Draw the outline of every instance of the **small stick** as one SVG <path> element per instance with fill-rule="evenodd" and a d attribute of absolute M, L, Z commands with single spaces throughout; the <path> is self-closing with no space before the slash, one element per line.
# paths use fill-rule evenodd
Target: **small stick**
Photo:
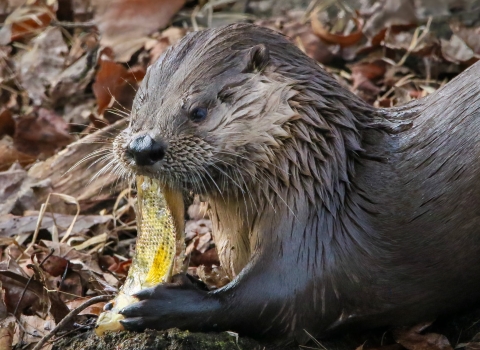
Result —
<path fill-rule="evenodd" d="M 13 314 L 16 315 L 18 310 L 18 308 L 29 286 L 35 275 L 34 273 L 32 276 L 30 276 L 25 286 L 19 299 L 17 303 Z M 52 248 L 50 252 L 42 261 L 39 265 L 41 267 L 48 258 L 53 255 L 53 254 L 55 250 Z"/>
<path fill-rule="evenodd" d="M 88 29 L 96 26 L 96 23 L 92 21 L 88 22 L 72 22 L 62 21 L 52 20 L 49 25 L 67 28 L 79 28 Z"/>
<path fill-rule="evenodd" d="M 113 297 L 110 295 L 103 295 L 94 297 L 86 301 L 76 308 L 72 310 L 69 314 L 62 319 L 51 332 L 43 337 L 32 350 L 40 350 L 45 344 L 48 341 L 57 333 L 76 316 L 82 311 L 86 308 L 94 304 L 101 302 L 110 300 Z"/>

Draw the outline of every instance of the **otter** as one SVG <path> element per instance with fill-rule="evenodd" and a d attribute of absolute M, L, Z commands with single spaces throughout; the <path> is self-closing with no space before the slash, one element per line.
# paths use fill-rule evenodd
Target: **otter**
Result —
<path fill-rule="evenodd" d="M 174 282 L 141 291 L 137 296 L 140 301 L 122 310 L 124 327 L 131 330 L 179 328 L 194 331 L 231 331 L 261 339 L 274 339 L 279 342 L 305 342 L 307 333 L 322 338 L 348 328 L 406 325 L 428 320 L 479 304 L 480 270 L 480 161 L 480 63 L 475 64 L 436 93 L 402 106 L 389 109 L 375 109 L 341 86 L 334 78 L 280 34 L 251 24 L 235 24 L 189 34 L 149 68 L 135 98 L 128 127 L 114 141 L 114 156 L 127 172 L 156 178 L 178 191 L 193 191 L 208 199 L 213 233 L 222 266 L 233 280 L 222 288 L 212 291 L 205 290 L 185 276 L 178 276 Z"/>

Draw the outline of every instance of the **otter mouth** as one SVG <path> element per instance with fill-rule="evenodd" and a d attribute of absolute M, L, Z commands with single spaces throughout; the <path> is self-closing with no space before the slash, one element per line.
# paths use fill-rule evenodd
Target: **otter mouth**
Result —
<path fill-rule="evenodd" d="M 204 165 L 199 160 L 195 161 L 191 155 L 185 152 L 180 152 L 176 153 L 174 149 L 169 149 L 163 144 L 159 142 L 155 142 L 150 138 L 144 135 L 136 138 L 130 141 L 131 137 L 123 132 L 116 137 L 113 143 L 113 152 L 114 156 L 121 165 L 125 177 L 130 178 L 134 176 L 140 175 L 155 179 L 173 188 L 192 191 L 198 194 L 208 192 L 214 188 L 216 183 L 221 180 L 221 172 L 226 172 L 217 165 L 208 164 Z"/>
<path fill-rule="evenodd" d="M 215 157 L 212 149 L 207 145 L 196 148 L 200 143 L 200 139 L 196 140 L 169 140 L 169 144 L 154 140 L 146 134 L 134 136 L 124 130 L 115 139 L 113 143 L 113 153 L 127 179 L 139 175 L 156 179 L 162 183 L 174 189 L 204 195 L 215 192 L 223 193 L 229 189 L 224 186 L 228 177 L 232 182 L 229 169 L 221 163 L 214 162 Z"/>
<path fill-rule="evenodd" d="M 139 166 L 127 156 L 124 156 L 118 159 L 122 166 L 127 178 L 132 178 L 135 176 L 143 176 L 155 179 L 166 186 L 167 186 L 178 191 L 185 191 L 205 195 L 213 189 L 211 182 L 220 182 L 220 175 L 208 169 L 211 178 L 208 182 L 202 178 L 181 172 L 176 172 L 168 170 L 161 166 L 161 162 L 156 163 L 149 166 Z"/>

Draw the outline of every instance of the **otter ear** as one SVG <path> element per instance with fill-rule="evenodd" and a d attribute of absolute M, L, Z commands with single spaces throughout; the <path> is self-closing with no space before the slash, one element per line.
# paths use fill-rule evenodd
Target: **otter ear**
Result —
<path fill-rule="evenodd" d="M 269 51 L 267 47 L 263 44 L 258 44 L 248 49 L 242 50 L 242 54 L 244 55 L 243 60 L 245 66 L 242 71 L 243 73 L 256 72 L 262 71 L 268 64 L 270 59 Z"/>

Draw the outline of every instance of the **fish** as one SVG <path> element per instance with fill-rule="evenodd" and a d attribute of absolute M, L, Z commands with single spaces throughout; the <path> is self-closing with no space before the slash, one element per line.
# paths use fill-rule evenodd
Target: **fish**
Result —
<path fill-rule="evenodd" d="M 183 199 L 181 193 L 171 189 L 156 179 L 137 175 L 136 179 L 137 191 L 137 202 L 135 208 L 137 220 L 137 238 L 135 251 L 129 271 L 125 281 L 114 300 L 107 305 L 105 310 L 98 317 L 95 329 L 95 333 L 100 336 L 107 331 L 119 331 L 125 329 L 120 321 L 125 317 L 118 312 L 125 307 L 138 301 L 134 294 L 141 290 L 162 283 L 166 283 L 171 280 L 177 249 L 182 246 L 177 243 L 178 233 L 183 231 Z"/>

